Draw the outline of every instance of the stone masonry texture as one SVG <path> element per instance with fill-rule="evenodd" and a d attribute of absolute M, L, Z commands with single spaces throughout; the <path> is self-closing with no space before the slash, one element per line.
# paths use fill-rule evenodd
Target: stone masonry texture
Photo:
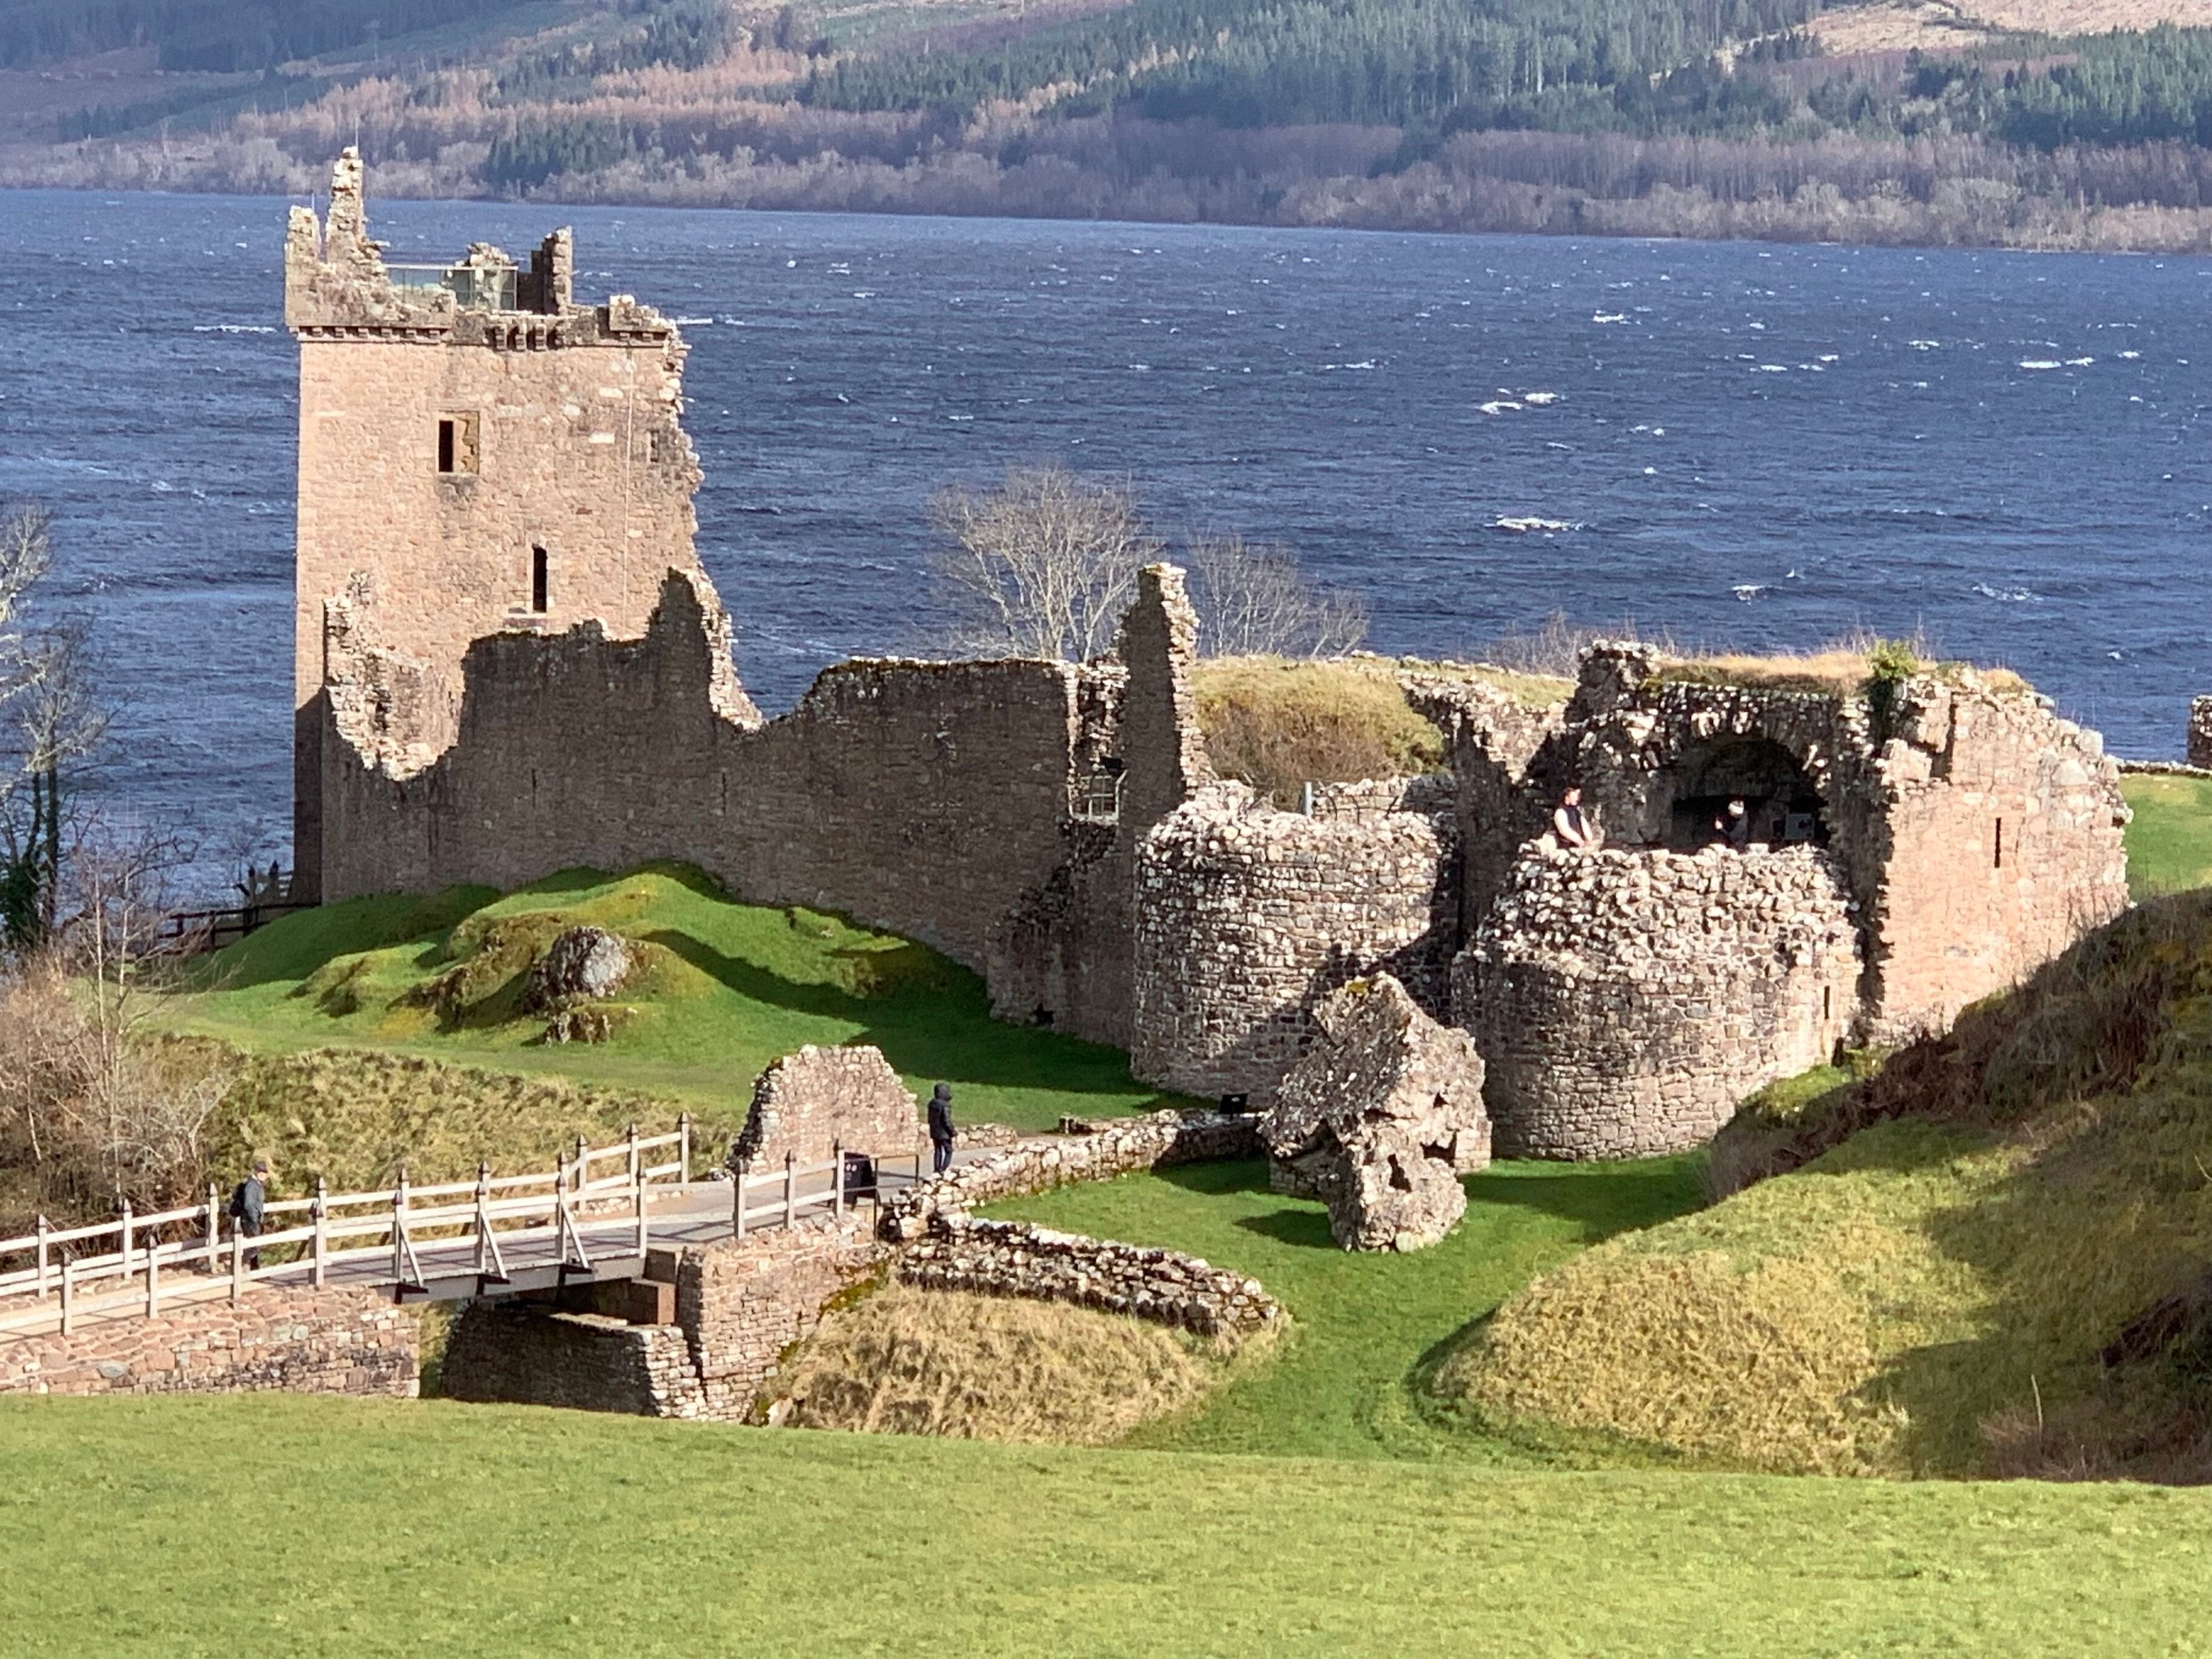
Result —
<path fill-rule="evenodd" d="M 387 1297 L 363 1291 L 291 1289 L 255 1286 L 234 1306 L 227 1299 L 180 1303 L 153 1317 L 97 1318 L 65 1337 L 56 1334 L 0 1340 L 0 1394 L 88 1395 L 270 1391 L 412 1397 L 418 1389 L 418 1327 L 416 1311 L 394 1306 Z"/>
<path fill-rule="evenodd" d="M 1431 1019 L 1392 976 L 1378 975 L 1349 982 L 1325 998 L 1314 1012 L 1318 1036 L 1289 1073 L 1261 1125 L 1275 1190 L 1322 1200 L 1337 1243 L 1347 1249 L 1410 1250 L 1439 1241 L 1464 1214 L 1466 1199 L 1459 1176 L 1488 1166 L 1492 1130 L 1483 1104 L 1484 1065 L 1468 1034 Z"/>
<path fill-rule="evenodd" d="M 809 1045 L 772 1063 L 757 1080 L 750 1110 L 732 1151 L 732 1161 L 741 1160 L 757 1171 L 782 1163 L 788 1154 L 802 1164 L 829 1159 L 834 1148 L 884 1155 L 902 1155 L 918 1148 L 918 1103 L 879 1050 L 866 1044 L 830 1048 Z"/>
<path fill-rule="evenodd" d="M 2191 700 L 2186 734 L 2185 756 L 2187 764 L 2202 769 L 2212 769 L 2212 696 L 2198 696 Z"/>
<path fill-rule="evenodd" d="M 1948 1024 L 1966 1005 L 2007 987 L 2125 907 L 2124 805 L 2101 741 L 2021 687 L 1953 666 L 1854 685 L 1732 684 L 1633 641 L 1588 648 L 1571 696 L 1545 709 L 1468 677 L 1406 670 L 1401 688 L 1445 735 L 1450 775 L 1316 787 L 1311 812 L 1280 812 L 1211 775 L 1192 690 L 1199 625 L 1176 568 L 1147 567 L 1110 657 L 1096 662 L 854 660 L 826 670 L 791 713 L 763 721 L 736 678 L 732 623 L 693 550 L 697 463 L 682 427 L 684 343 L 673 325 L 627 296 L 578 303 L 572 239 L 556 230 L 522 262 L 483 245 L 431 271 L 393 267 L 369 236 L 359 157 L 340 160 L 326 216 L 296 209 L 286 246 L 286 317 L 302 353 L 295 662 L 295 892 L 327 900 L 478 882 L 507 889 L 564 868 L 695 863 L 747 902 L 820 907 L 921 940 L 984 975 L 995 1013 L 1128 1048 L 1139 1079 L 1196 1095 L 1267 1100 L 1316 1037 L 1316 1005 L 1348 980 L 1388 972 L 1431 1015 L 1465 1024 L 1483 1050 L 1500 1146 L 1586 1157 L 1696 1138 L 1741 1084 L 1835 1041 L 1887 1045 Z M 1693 853 L 1718 800 L 1748 796 L 1772 857 L 1821 860 L 1818 880 L 1765 863 L 1690 875 L 1663 860 Z M 1546 824 L 1571 783 L 1625 864 L 1587 892 L 1549 864 Z M 1689 922 L 1728 962 L 1694 963 L 1682 983 L 1654 976 L 1676 944 L 1631 933 Z M 1849 936 L 1783 970 L 1801 924 L 1841 904 Z M 1615 903 L 1632 919 L 1601 958 L 1569 937 Z"/>
<path fill-rule="evenodd" d="M 1498 1151 L 1510 1157 L 1613 1158 L 1659 1154 L 1702 1144 L 1758 1086 L 1826 1061 L 1852 1025 L 1861 970 L 1856 918 L 1839 867 L 1822 852 L 1802 847 L 1773 852 L 1559 851 L 1522 860 L 1456 968 L 1456 1012 L 1486 1060 L 1487 1097 Z"/>
<path fill-rule="evenodd" d="M 1258 1281 L 1172 1250 L 1103 1241 L 1024 1223 L 981 1220 L 938 1214 L 921 1240 L 900 1251 L 895 1270 L 899 1279 L 926 1289 L 959 1291 L 1066 1304 L 1138 1318 L 1208 1337 L 1242 1336 L 1275 1322 L 1283 1310 Z"/>

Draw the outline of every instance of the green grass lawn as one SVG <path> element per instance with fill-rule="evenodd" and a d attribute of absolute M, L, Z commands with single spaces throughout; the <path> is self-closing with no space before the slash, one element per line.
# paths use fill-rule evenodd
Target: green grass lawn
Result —
<path fill-rule="evenodd" d="M 2136 816 L 2126 834 L 2131 894 L 2139 898 L 2153 894 L 2212 884 L 2212 780 L 2152 775 L 2131 775 L 2123 779 L 2123 791 Z"/>
<path fill-rule="evenodd" d="M 736 1429 L 534 1409 L 265 1396 L 0 1404 L 0 1655 L 82 1659 L 418 1655 L 512 1659 L 517 1656 L 887 1655 L 1422 1659 L 1926 1655 L 2212 1655 L 2212 1493 L 2121 1486 L 1902 1484 L 1653 1473 L 1528 1474 L 1442 1465 L 1177 1455 Z"/>
<path fill-rule="evenodd" d="M 1172 1247 L 1256 1277 L 1291 1310 L 1295 1327 L 1273 1349 L 1240 1370 L 1197 1413 L 1141 1427 L 1130 1443 L 1178 1450 L 1273 1453 L 1345 1458 L 1455 1455 L 1525 1464 L 1550 1455 L 1455 1429 L 1425 1409 L 1419 1380 L 1431 1356 L 1540 1272 L 1620 1230 L 1650 1225 L 1694 1207 L 1699 1200 L 1692 1159 L 1682 1158 L 1614 1164 L 1504 1164 L 1467 1181 L 1469 1210 L 1457 1229 L 1437 1246 L 1408 1255 L 1346 1252 L 1333 1243 L 1322 1205 L 1268 1193 L 1263 1162 L 1195 1164 L 1060 1189 L 994 1206 L 988 1212 L 1136 1243 Z"/>
<path fill-rule="evenodd" d="M 966 1118 L 1048 1127 L 1064 1113 L 1103 1116 L 1147 1109 L 1164 1097 L 1132 1080 L 1121 1050 L 992 1020 L 981 980 L 923 946 L 815 911 L 737 904 L 696 872 L 670 866 L 617 878 L 570 872 L 507 895 L 462 888 L 426 901 L 397 896 L 356 900 L 287 917 L 223 951 L 197 985 L 163 998 L 155 1017 L 164 1030 L 217 1038 L 252 1051 L 295 1051 L 331 1045 L 383 1049 L 504 1072 L 560 1075 L 581 1083 L 652 1094 L 670 1103 L 741 1115 L 757 1073 L 804 1044 L 874 1043 L 920 1093 L 941 1079 L 955 1085 L 957 1107 Z M 525 1017 L 515 1006 L 532 951 L 575 921 L 601 924 L 650 946 L 646 969 L 617 995 L 628 1020 L 605 1044 L 543 1043 L 544 1016 Z"/>

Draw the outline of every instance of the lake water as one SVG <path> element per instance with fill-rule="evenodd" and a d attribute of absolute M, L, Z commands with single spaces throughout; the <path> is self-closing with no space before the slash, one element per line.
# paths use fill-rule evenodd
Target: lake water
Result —
<path fill-rule="evenodd" d="M 376 202 L 372 222 L 402 260 L 446 258 L 479 239 L 520 250 L 560 222 L 577 227 L 580 294 L 631 291 L 684 321 L 703 558 L 737 620 L 739 673 L 766 709 L 786 708 L 826 663 L 911 645 L 927 610 L 926 499 L 935 487 L 1044 459 L 1134 480 L 1164 531 L 1228 530 L 1293 545 L 1313 573 L 1365 595 L 1376 649 L 1459 654 L 1557 609 L 1715 646 L 1805 647 L 1856 628 L 1929 634 L 1947 653 L 2014 665 L 2126 754 L 2178 754 L 2189 696 L 2212 687 L 2204 569 L 2212 543 L 2212 264 L 2134 258 Z M 0 191 L 0 497 L 37 497 L 56 510 L 66 602 L 83 610 L 123 718 L 100 789 L 118 809 L 227 837 L 242 824 L 280 842 L 288 816 L 295 346 L 281 327 L 281 200 Z M 1574 526 L 1551 534 L 1497 528 L 1516 517 Z"/>

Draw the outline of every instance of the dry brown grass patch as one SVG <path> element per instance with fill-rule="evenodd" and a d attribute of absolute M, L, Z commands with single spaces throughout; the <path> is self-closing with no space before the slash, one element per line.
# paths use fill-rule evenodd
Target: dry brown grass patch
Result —
<path fill-rule="evenodd" d="M 1200 721 L 1216 775 L 1246 782 L 1282 807 L 1295 805 L 1306 782 L 1345 782 L 1425 774 L 1439 769 L 1443 761 L 1442 733 L 1409 705 L 1389 665 L 1380 659 L 1303 662 L 1267 656 L 1204 660 L 1194 676 Z"/>
<path fill-rule="evenodd" d="M 1226 1350 L 1132 1318 L 1058 1304 L 921 1289 L 894 1284 L 825 1320 L 783 1376 L 781 1420 L 793 1426 L 1008 1442 L 1100 1444 L 1115 1441 L 1140 1424 L 1196 1404 L 1225 1369 Z"/>

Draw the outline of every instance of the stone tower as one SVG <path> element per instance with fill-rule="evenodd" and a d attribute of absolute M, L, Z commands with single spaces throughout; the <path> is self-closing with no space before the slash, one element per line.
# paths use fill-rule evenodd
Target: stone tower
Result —
<path fill-rule="evenodd" d="M 458 719 L 463 657 L 473 640 L 503 631 L 558 632 L 595 620 L 611 638 L 641 637 L 668 574 L 699 574 L 693 544 L 698 462 L 680 423 L 684 343 L 672 324 L 625 295 L 593 307 L 574 301 L 572 233 L 554 231 L 521 266 L 494 246 L 475 244 L 459 262 L 428 267 L 389 264 L 367 231 L 362 161 L 349 148 L 335 165 L 327 216 L 293 208 L 287 237 L 285 317 L 301 347 L 295 638 L 295 868 L 299 896 L 320 897 L 323 822 L 321 744 L 333 698 L 350 699 L 354 724 L 374 729 L 373 757 L 404 775 L 451 746 Z"/>

